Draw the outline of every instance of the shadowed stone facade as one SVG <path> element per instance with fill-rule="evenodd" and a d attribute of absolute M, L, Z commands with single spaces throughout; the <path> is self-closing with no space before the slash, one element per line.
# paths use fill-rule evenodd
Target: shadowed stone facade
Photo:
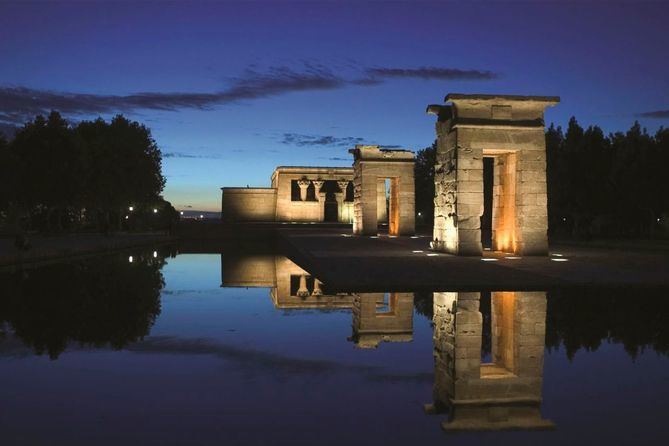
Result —
<path fill-rule="evenodd" d="M 386 178 L 390 183 L 390 191 L 388 211 L 388 235 L 413 235 L 415 231 L 415 200 L 414 167 L 415 157 L 413 152 L 405 150 L 391 150 L 383 149 L 378 146 L 367 146 L 359 145 L 354 149 L 348 151 L 354 155 L 354 209 L 353 230 L 354 234 L 363 235 L 376 235 L 378 231 L 378 222 L 384 217 L 385 187 Z"/>
<path fill-rule="evenodd" d="M 482 255 L 481 218 L 484 209 L 483 180 L 483 157 L 494 158 L 492 249 L 522 255 L 548 255 L 547 229 L 546 154 L 544 127 L 544 109 L 560 102 L 558 97 L 529 96 L 450 94 L 445 99 L 448 105 L 430 105 L 427 111 L 438 116 L 436 127 L 437 149 L 435 168 L 435 202 L 433 240 L 433 249 L 460 255 Z"/>
<path fill-rule="evenodd" d="M 462 292 L 442 292 L 433 294 L 434 351 L 435 369 L 434 404 L 425 407 L 430 412 L 448 411 L 449 417 L 441 426 L 446 430 L 544 429 L 554 427 L 553 423 L 542 418 L 540 410 L 542 392 L 546 313 L 547 301 L 545 292 L 493 292 L 491 298 L 492 325 L 490 334 L 492 342 L 492 363 L 482 363 L 483 318 L 480 309 L 480 293 Z"/>

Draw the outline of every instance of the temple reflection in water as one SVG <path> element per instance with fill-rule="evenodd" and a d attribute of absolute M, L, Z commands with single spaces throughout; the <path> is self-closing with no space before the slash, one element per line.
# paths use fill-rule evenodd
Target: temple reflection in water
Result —
<path fill-rule="evenodd" d="M 492 292 L 490 302 L 490 362 L 482 361 L 482 342 L 484 338 L 484 326 L 481 308 L 481 292 L 439 292 L 433 294 L 433 305 L 435 378 L 433 395 L 434 403 L 426 406 L 428 413 L 448 412 L 448 419 L 441 424 L 446 431 L 471 430 L 523 429 L 543 429 L 555 427 L 551 421 L 543 419 L 540 412 L 542 396 L 543 371 L 547 300 L 545 292 Z"/>
<path fill-rule="evenodd" d="M 413 293 L 330 293 L 322 282 L 284 256 L 260 254 L 223 254 L 222 259 L 222 287 L 265 287 L 271 289 L 270 295 L 275 308 L 287 310 L 308 309 L 331 310 L 345 309 L 352 311 L 352 335 L 349 339 L 359 348 L 376 348 L 382 342 L 407 342 L 413 340 L 413 313 L 414 297 Z"/>
<path fill-rule="evenodd" d="M 425 405 L 428 413 L 448 412 L 448 419 L 441 424 L 446 431 L 470 430 L 545 429 L 555 427 L 552 422 L 542 418 L 541 411 L 547 300 L 545 292 L 493 292 L 485 303 L 491 308 L 481 308 L 482 301 L 480 292 L 435 292 L 433 296 L 434 387 L 432 404 Z M 274 306 L 279 309 L 318 309 L 322 310 L 351 309 L 353 335 L 349 338 L 358 348 L 376 348 L 382 342 L 408 342 L 413 340 L 414 293 L 329 293 L 326 285 L 284 256 L 224 254 L 222 258 L 222 287 L 265 287 L 271 289 L 270 294 Z M 489 316 L 489 324 L 484 324 L 484 313 Z"/>

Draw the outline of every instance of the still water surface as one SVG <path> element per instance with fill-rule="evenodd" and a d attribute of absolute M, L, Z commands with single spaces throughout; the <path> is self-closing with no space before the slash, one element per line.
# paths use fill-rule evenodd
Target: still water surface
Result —
<path fill-rule="evenodd" d="M 137 252 L 43 267 L 25 272 L 0 273 L 0 445 L 15 445 L 356 444 L 490 444 L 647 444 L 663 442 L 669 432 L 669 294 L 662 290 L 566 290 L 526 292 L 336 293 L 283 256 L 232 253 L 166 256 L 167 252 Z"/>

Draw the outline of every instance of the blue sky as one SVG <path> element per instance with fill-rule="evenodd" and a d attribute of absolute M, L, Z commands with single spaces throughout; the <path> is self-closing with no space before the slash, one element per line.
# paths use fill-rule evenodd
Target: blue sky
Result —
<path fill-rule="evenodd" d="M 96 1 L 78 2 L 0 2 L 0 126 L 11 126 L 40 111 L 59 109 L 72 121 L 122 113 L 149 126 L 164 154 L 165 196 L 179 209 L 220 210 L 220 186 L 268 186 L 271 173 L 277 165 L 351 165 L 347 151 L 355 143 L 375 143 L 418 150 L 434 141 L 434 118 L 425 114 L 426 104 L 440 103 L 448 92 L 559 95 L 563 102 L 547 112 L 547 121 L 563 125 L 574 114 L 582 124 L 598 124 L 607 131 L 627 130 L 636 118 L 651 131 L 669 123 L 669 36 L 665 29 L 669 5 L 650 2 L 421 2 L 176 2 L 144 2 Z"/>

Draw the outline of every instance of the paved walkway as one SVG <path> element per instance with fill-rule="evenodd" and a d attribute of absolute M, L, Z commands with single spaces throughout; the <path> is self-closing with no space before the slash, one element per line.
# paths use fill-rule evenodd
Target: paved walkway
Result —
<path fill-rule="evenodd" d="M 662 249 L 662 243 L 657 251 L 612 249 L 562 245 L 551 246 L 550 257 L 517 257 L 486 251 L 483 257 L 460 257 L 429 251 L 430 236 L 391 238 L 384 235 L 377 238 L 351 236 L 350 231 L 311 231 L 286 229 L 279 231 L 278 241 L 280 248 L 302 267 L 330 287 L 342 291 L 399 291 L 500 290 L 547 290 L 555 288 L 592 286 L 609 287 L 669 288 L 669 249 Z"/>
<path fill-rule="evenodd" d="M 16 249 L 13 238 L 0 238 L 0 267 L 19 264 L 36 263 L 77 256 L 89 255 L 101 252 L 111 251 L 136 246 L 164 243 L 173 239 L 169 236 L 159 233 L 134 233 L 132 234 L 118 234 L 107 236 L 100 234 L 73 234 L 49 237 L 37 236 L 30 238 L 31 249 L 23 251 Z"/>

